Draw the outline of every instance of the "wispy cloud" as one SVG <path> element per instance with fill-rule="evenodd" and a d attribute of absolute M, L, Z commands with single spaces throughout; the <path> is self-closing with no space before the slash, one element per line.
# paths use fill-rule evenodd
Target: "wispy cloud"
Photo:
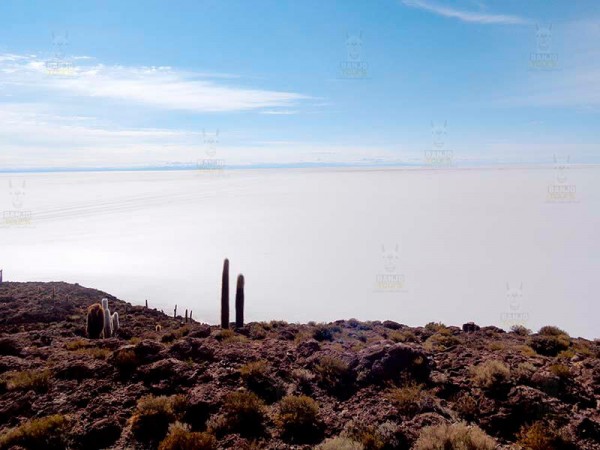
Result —
<path fill-rule="evenodd" d="M 180 71 L 167 67 L 138 67 L 94 65 L 73 65 L 68 77 L 54 77 L 47 74 L 45 61 L 35 56 L 5 54 L 0 56 L 0 81 L 19 88 L 36 90 L 39 95 L 50 94 L 67 94 L 71 96 L 113 100 L 129 103 L 140 104 L 161 109 L 186 111 L 199 113 L 210 112 L 230 112 L 269 109 L 292 106 L 309 97 L 298 93 L 240 87 L 211 79 L 204 74 Z"/>
<path fill-rule="evenodd" d="M 407 6 L 422 9 L 445 17 L 454 18 L 466 22 L 484 24 L 497 24 L 514 25 L 529 24 L 528 20 L 518 16 L 498 14 L 490 14 L 471 11 L 459 10 L 452 7 L 436 4 L 423 0 L 402 0 L 402 3 Z"/>

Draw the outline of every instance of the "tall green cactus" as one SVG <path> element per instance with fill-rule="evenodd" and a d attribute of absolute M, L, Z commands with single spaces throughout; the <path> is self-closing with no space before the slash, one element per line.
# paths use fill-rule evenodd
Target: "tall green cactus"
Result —
<path fill-rule="evenodd" d="M 229 260 L 225 258 L 224 263 L 222 277 L 221 305 L 221 329 L 229 329 Z"/>
<path fill-rule="evenodd" d="M 242 328 L 244 325 L 244 276 L 241 274 L 239 274 L 237 280 L 236 296 L 235 300 L 236 312 L 236 328 Z"/>

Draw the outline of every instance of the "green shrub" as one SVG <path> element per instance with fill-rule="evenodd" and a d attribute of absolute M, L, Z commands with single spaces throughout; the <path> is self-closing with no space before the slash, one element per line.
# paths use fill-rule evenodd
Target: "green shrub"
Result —
<path fill-rule="evenodd" d="M 564 335 L 568 337 L 569 337 L 568 333 L 567 333 L 563 330 L 555 326 L 543 326 L 538 332 L 539 335 L 548 336 L 559 336 Z"/>
<path fill-rule="evenodd" d="M 335 333 L 339 333 L 341 331 L 340 327 L 322 324 L 318 324 L 313 332 L 313 338 L 318 341 L 333 341 Z"/>
<path fill-rule="evenodd" d="M 54 415 L 28 421 L 17 427 L 10 430 L 0 437 L 0 450 L 8 449 L 14 446 L 19 446 L 29 450 L 56 450 L 63 449 L 67 446 L 64 441 L 65 431 L 67 424 L 67 418 L 62 415 Z"/>
<path fill-rule="evenodd" d="M 549 367 L 550 372 L 555 375 L 560 379 L 560 381 L 564 383 L 570 380 L 573 376 L 568 366 L 561 364 L 554 364 Z"/>
<path fill-rule="evenodd" d="M 353 383 L 352 373 L 347 363 L 339 359 L 327 356 L 323 356 L 315 367 L 315 371 L 318 377 L 319 383 L 326 389 L 335 394 L 342 395 L 349 392 Z"/>
<path fill-rule="evenodd" d="M 461 344 L 461 339 L 446 332 L 441 332 L 432 335 L 425 341 L 423 345 L 427 350 L 432 351 L 442 351 L 454 346 Z"/>
<path fill-rule="evenodd" d="M 32 390 L 39 393 L 47 392 L 50 386 L 50 380 L 51 372 L 47 370 L 38 371 L 34 370 L 26 371 L 10 372 L 4 376 L 7 390 L 21 390 L 25 391 Z"/>
<path fill-rule="evenodd" d="M 409 330 L 404 330 L 402 331 L 393 331 L 388 334 L 389 339 L 393 341 L 398 343 L 398 342 L 402 343 L 409 342 L 418 343 L 419 341 L 418 337 L 414 333 L 413 331 Z"/>
<path fill-rule="evenodd" d="M 113 355 L 113 362 L 118 371 L 123 375 L 127 375 L 135 371 L 139 363 L 136 355 L 134 349 L 120 349 L 115 351 Z"/>
<path fill-rule="evenodd" d="M 445 424 L 423 428 L 412 450 L 494 450 L 498 447 L 496 441 L 477 426 L 470 426 L 462 422 L 449 425 Z"/>
<path fill-rule="evenodd" d="M 398 425 L 391 422 L 385 422 L 379 425 L 368 423 L 355 421 L 351 421 L 346 425 L 342 436 L 361 444 L 364 450 L 387 450 L 403 448 L 408 448 L 404 438 L 398 439 Z"/>
<path fill-rule="evenodd" d="M 305 396 L 287 396 L 281 400 L 279 413 L 277 419 L 277 424 L 281 429 L 284 437 L 295 442 L 312 442 L 319 432 L 318 427 L 319 406 L 312 398 Z"/>
<path fill-rule="evenodd" d="M 240 368 L 240 373 L 248 388 L 264 399 L 268 402 L 272 402 L 277 400 L 282 397 L 284 393 L 281 384 L 273 377 L 269 375 L 269 366 L 267 361 L 263 360 L 259 360 L 248 363 Z"/>
<path fill-rule="evenodd" d="M 130 420 L 131 425 L 131 429 L 137 440 L 144 442 L 158 442 L 165 438 L 170 424 L 176 420 L 181 412 L 181 408 L 182 396 L 177 395 L 169 397 L 148 395 L 143 397 L 138 401 L 136 411 Z"/>
<path fill-rule="evenodd" d="M 528 336 L 531 334 L 531 330 L 522 325 L 513 325 L 510 330 L 515 334 L 519 335 L 520 336 Z"/>
<path fill-rule="evenodd" d="M 532 336 L 529 341 L 529 346 L 539 354 L 546 356 L 556 356 L 561 352 L 569 348 L 570 344 L 570 339 L 568 335 L 564 334 L 556 335 L 545 334 L 543 335 Z"/>
<path fill-rule="evenodd" d="M 444 324 L 440 322 L 429 322 L 424 327 L 426 331 L 433 333 L 445 332 L 449 331 L 445 324 Z"/>
<path fill-rule="evenodd" d="M 337 437 L 328 439 L 320 445 L 316 447 L 316 450 L 364 450 L 364 446 L 360 443 L 348 438 L 341 437 Z"/>
<path fill-rule="evenodd" d="M 493 390 L 503 386 L 510 380 L 510 370 L 502 361 L 496 360 L 489 360 L 477 366 L 472 369 L 472 376 L 475 384 L 484 389 Z"/>
<path fill-rule="evenodd" d="M 413 382 L 409 382 L 401 387 L 392 388 L 388 393 L 387 397 L 396 408 L 401 415 L 413 415 L 419 413 L 423 408 L 427 400 L 431 398 L 423 389 L 423 385 Z"/>
<path fill-rule="evenodd" d="M 217 443 L 215 437 L 208 433 L 202 432 L 192 432 L 187 425 L 177 422 L 169 427 L 169 432 L 165 439 L 160 443 L 159 450 L 215 450 L 217 447 Z"/>
<path fill-rule="evenodd" d="M 471 422 L 476 416 L 479 411 L 479 405 L 475 397 L 473 397 L 469 392 L 465 392 L 456 399 L 454 408 L 461 416 L 463 418 Z"/>
<path fill-rule="evenodd" d="M 211 419 L 209 429 L 220 435 L 222 435 L 230 432 L 239 433 L 243 436 L 248 437 L 258 436 L 264 433 L 264 423 L 266 415 L 264 402 L 255 394 L 251 392 L 234 392 L 229 394 L 225 397 L 223 406 L 221 410 L 221 415 Z"/>
<path fill-rule="evenodd" d="M 555 431 L 555 428 L 548 425 L 541 421 L 538 421 L 529 426 L 523 426 L 517 436 L 517 444 L 527 450 L 560 450 L 575 449 L 576 447 L 570 442 L 568 438 L 565 438 Z"/>

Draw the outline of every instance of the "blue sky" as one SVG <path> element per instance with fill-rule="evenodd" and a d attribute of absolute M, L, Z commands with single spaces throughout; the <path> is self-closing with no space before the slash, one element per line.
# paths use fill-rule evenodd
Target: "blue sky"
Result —
<path fill-rule="evenodd" d="M 551 163 L 555 155 L 572 163 L 598 163 L 600 135 L 600 3 L 591 0 L 574 2 L 461 0 L 283 1 L 55 1 L 5 1 L 0 2 L 0 170 L 108 167 L 185 167 L 213 157 L 229 166 L 316 164 L 424 164 L 428 150 L 448 152 L 456 166 L 480 164 Z"/>

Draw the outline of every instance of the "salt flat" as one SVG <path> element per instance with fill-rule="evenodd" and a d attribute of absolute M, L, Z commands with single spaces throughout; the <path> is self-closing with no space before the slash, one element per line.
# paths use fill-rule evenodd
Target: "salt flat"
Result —
<path fill-rule="evenodd" d="M 222 258 L 231 259 L 231 284 L 240 271 L 246 278 L 247 319 L 251 320 L 326 321 L 342 318 L 396 320 L 413 326 L 435 320 L 459 325 L 466 321 L 504 326 L 519 322 L 533 329 L 554 323 L 573 334 L 590 338 L 600 336 L 600 275 L 600 167 L 558 169 L 542 168 L 420 170 L 416 169 L 317 169 L 145 172 L 66 173 L 0 175 L 0 210 L 4 211 L 0 229 L 0 263 L 5 280 L 67 281 L 101 289 L 133 303 L 148 303 L 168 313 L 177 303 L 179 313 L 193 308 L 194 318 L 212 323 L 218 322 Z"/>

